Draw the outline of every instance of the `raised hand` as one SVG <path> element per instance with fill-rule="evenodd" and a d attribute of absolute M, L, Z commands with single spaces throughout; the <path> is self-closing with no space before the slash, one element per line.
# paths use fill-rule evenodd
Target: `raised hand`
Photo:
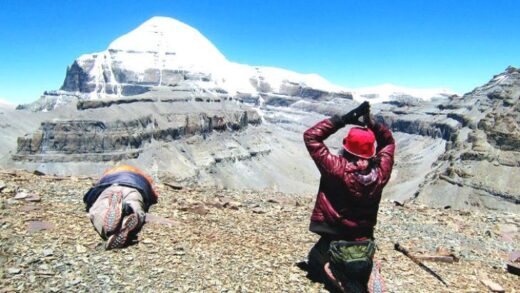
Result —
<path fill-rule="evenodd" d="M 344 124 L 350 124 L 361 125 L 361 126 L 365 125 L 365 121 L 360 121 L 359 118 L 369 114 L 370 109 L 370 105 L 369 102 L 365 101 L 359 106 L 341 117 Z"/>

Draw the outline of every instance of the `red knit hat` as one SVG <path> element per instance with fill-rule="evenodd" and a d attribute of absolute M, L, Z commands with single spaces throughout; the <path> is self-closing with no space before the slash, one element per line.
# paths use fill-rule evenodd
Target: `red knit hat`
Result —
<path fill-rule="evenodd" d="M 375 154 L 375 135 L 370 129 L 366 128 L 356 127 L 352 127 L 347 136 L 343 140 L 343 146 L 346 151 L 356 156 L 366 159 L 373 157 Z"/>

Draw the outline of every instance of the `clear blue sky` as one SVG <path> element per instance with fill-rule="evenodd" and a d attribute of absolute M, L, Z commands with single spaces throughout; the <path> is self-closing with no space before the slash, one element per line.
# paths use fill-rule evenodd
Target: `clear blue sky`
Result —
<path fill-rule="evenodd" d="M 110 42 L 155 15 L 173 17 L 196 28 L 211 41 L 229 60 L 246 64 L 275 66 L 305 73 L 317 73 L 334 83 L 348 87 L 370 86 L 385 83 L 414 87 L 448 87 L 462 94 L 488 81 L 493 75 L 501 72 L 509 65 L 520 66 L 520 1 L 513 0 L 465 1 L 432 0 L 422 1 L 380 1 L 360 0 L 356 1 L 338 0 L 331 1 L 245 0 L 212 1 L 208 0 L 170 0 L 130 1 L 0 0 L 0 98 L 16 103 L 30 102 L 37 99 L 44 90 L 60 88 L 64 78 L 66 67 L 82 54 L 105 50 Z"/>

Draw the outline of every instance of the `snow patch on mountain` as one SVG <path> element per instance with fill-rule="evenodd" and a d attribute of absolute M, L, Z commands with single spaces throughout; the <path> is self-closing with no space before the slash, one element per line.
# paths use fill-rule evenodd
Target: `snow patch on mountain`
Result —
<path fill-rule="evenodd" d="M 16 105 L 9 102 L 5 100 L 1 99 L 0 100 L 0 108 L 9 109 L 13 109 L 17 106 Z"/>
<path fill-rule="evenodd" d="M 353 89 L 352 92 L 354 100 L 360 102 L 368 100 L 372 103 L 380 103 L 393 100 L 400 97 L 409 97 L 428 101 L 433 98 L 442 97 L 447 97 L 458 94 L 450 89 L 440 88 L 414 88 L 402 87 L 391 84 L 383 84 L 378 86 L 368 87 L 364 87 Z"/>
<path fill-rule="evenodd" d="M 115 52 L 119 53 L 118 60 L 126 68 L 130 70 L 139 71 L 149 68 L 173 68 L 197 70 L 216 70 L 220 66 L 228 61 L 220 51 L 207 39 L 197 30 L 181 22 L 171 18 L 165 17 L 153 17 L 137 28 L 112 42 L 108 48 L 108 53 Z M 140 57 L 136 59 L 137 53 Z"/>

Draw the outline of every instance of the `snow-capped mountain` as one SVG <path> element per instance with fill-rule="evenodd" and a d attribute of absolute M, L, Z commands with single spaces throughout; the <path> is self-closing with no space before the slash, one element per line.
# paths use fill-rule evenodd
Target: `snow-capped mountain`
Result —
<path fill-rule="evenodd" d="M 278 92 L 283 84 L 288 82 L 325 90 L 341 91 L 345 89 L 333 85 L 315 74 L 306 75 L 276 68 L 250 66 L 229 62 L 225 57 L 214 45 L 195 29 L 174 19 L 165 17 L 153 17 L 134 30 L 112 42 L 104 52 L 82 55 L 69 68 L 62 90 L 87 94 L 89 98 L 100 98 L 110 96 L 125 96 L 143 93 L 154 87 L 176 87 L 188 80 L 190 86 L 199 89 L 221 89 L 232 95 L 239 93 L 256 94 L 261 91 L 261 83 L 267 83 L 272 91 Z"/>
<path fill-rule="evenodd" d="M 250 101 L 262 99 L 261 95 L 277 95 L 293 97 L 306 96 L 310 90 L 314 99 L 335 96 L 352 97 L 356 100 L 370 100 L 374 102 L 382 102 L 403 96 L 421 99 L 429 99 L 433 97 L 452 95 L 452 91 L 441 89 L 420 89 L 402 88 L 390 85 L 383 85 L 369 88 L 351 89 L 332 84 L 317 74 L 302 74 L 279 68 L 247 65 L 231 62 L 206 38 L 197 30 L 177 20 L 166 17 L 153 17 L 132 31 L 114 40 L 105 51 L 79 56 L 67 70 L 67 74 L 60 91 L 48 91 L 32 109 L 37 110 L 50 110 L 69 101 L 124 97 L 144 95 L 151 92 L 184 92 L 213 94 L 219 96 L 224 95 L 238 99 L 245 97 Z"/>
<path fill-rule="evenodd" d="M 109 165 L 125 162 L 139 166 L 160 180 L 229 188 L 268 189 L 294 193 L 314 192 L 319 177 L 302 141 L 302 132 L 324 117 L 347 113 L 363 100 L 372 101 L 371 112 L 377 120 L 389 126 L 394 133 L 397 142 L 396 167 L 387 191 L 389 197 L 402 202 L 415 199 L 420 194 L 423 201 L 433 205 L 460 207 L 482 206 L 509 209 L 511 204 L 518 204 L 519 194 L 510 183 L 520 180 L 517 112 L 520 74 L 517 68 L 509 68 L 487 84 L 461 97 L 446 89 L 420 89 L 404 88 L 386 84 L 370 88 L 349 89 L 332 84 L 317 74 L 302 74 L 279 68 L 252 66 L 231 62 L 197 30 L 170 18 L 154 17 L 131 32 L 115 40 L 105 51 L 81 56 L 69 67 L 61 90 L 45 92 L 39 101 L 16 110 L 2 109 L 0 123 L 0 163 L 11 168 L 37 170 L 44 173 L 69 174 L 98 174 Z M 345 132 L 344 128 L 326 140 L 331 151 L 338 152 Z"/>

